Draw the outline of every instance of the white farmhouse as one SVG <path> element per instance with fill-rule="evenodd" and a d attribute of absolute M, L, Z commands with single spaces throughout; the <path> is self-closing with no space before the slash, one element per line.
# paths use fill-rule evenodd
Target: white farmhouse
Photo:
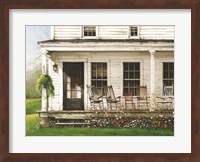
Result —
<path fill-rule="evenodd" d="M 61 112 L 78 110 L 85 111 L 91 110 L 87 86 L 93 85 L 98 91 L 100 95 L 104 95 L 104 87 L 112 85 L 114 92 L 116 96 L 121 96 L 121 107 L 124 108 L 125 104 L 124 96 L 132 94 L 132 96 L 137 96 L 137 86 L 147 86 L 147 96 L 153 97 L 165 95 L 164 88 L 166 86 L 174 86 L 174 26 L 52 26 L 51 31 L 52 35 L 50 40 L 39 42 L 40 45 L 43 52 L 42 63 L 42 68 L 43 74 L 49 74 L 52 78 L 55 89 L 55 96 L 49 98 L 49 107 L 47 108 L 45 92 L 42 96 L 42 108 L 41 112 Z M 107 105 L 105 99 L 103 100 L 105 109 Z"/>

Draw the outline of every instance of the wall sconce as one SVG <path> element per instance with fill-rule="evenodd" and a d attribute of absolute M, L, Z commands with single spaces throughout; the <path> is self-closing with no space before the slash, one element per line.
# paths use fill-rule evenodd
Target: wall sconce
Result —
<path fill-rule="evenodd" d="M 55 64 L 53 66 L 53 71 L 56 72 L 57 72 L 58 66 L 59 65 Z"/>

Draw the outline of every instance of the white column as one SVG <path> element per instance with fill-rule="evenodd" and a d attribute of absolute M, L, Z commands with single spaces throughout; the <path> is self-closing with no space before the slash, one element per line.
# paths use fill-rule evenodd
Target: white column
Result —
<path fill-rule="evenodd" d="M 150 57 L 151 63 L 150 67 L 151 65 L 151 75 L 150 79 L 151 77 L 151 81 L 150 85 L 151 83 L 150 90 L 150 111 L 154 111 L 156 107 L 155 96 L 154 92 L 155 94 L 155 52 L 157 51 L 153 50 L 148 51 L 150 52 Z"/>
<path fill-rule="evenodd" d="M 43 49 L 42 50 L 42 74 L 47 74 L 47 51 Z M 46 89 L 42 88 L 42 107 L 41 111 L 47 111 L 47 98 Z"/>
<path fill-rule="evenodd" d="M 151 84 L 150 88 L 151 96 L 154 95 L 155 91 L 155 52 L 157 51 L 153 50 L 148 51 L 150 52 L 150 57 L 151 63 L 150 68 L 151 66 L 151 74 L 150 72 L 151 76 L 151 81 L 150 86 Z"/>
<path fill-rule="evenodd" d="M 51 76 L 52 70 L 51 71 L 52 67 L 52 64 L 51 55 L 47 55 L 48 59 L 48 75 Z M 49 102 L 48 100 L 48 107 L 49 105 L 48 110 L 52 110 L 52 96 L 49 96 L 48 98 Z"/>

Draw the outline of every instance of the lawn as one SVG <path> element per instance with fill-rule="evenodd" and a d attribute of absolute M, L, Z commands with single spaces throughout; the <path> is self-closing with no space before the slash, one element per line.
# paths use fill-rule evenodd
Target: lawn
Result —
<path fill-rule="evenodd" d="M 174 130 L 169 128 L 75 128 L 65 127 L 59 128 L 61 127 L 43 128 L 39 128 L 39 121 L 40 121 L 39 117 L 37 113 L 41 108 L 41 99 L 39 98 L 35 98 L 33 99 L 26 99 L 26 135 L 29 136 L 173 136 L 174 134 Z"/>
<path fill-rule="evenodd" d="M 38 113 L 36 112 L 41 110 L 41 98 L 27 98 L 26 101 L 26 114 L 31 114 Z"/>

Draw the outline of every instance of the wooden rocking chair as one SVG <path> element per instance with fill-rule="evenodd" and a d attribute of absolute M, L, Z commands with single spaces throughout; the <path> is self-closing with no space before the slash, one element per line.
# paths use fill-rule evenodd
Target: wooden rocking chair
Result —
<path fill-rule="evenodd" d="M 135 103 L 133 102 L 134 98 L 133 100 L 133 95 L 134 94 L 130 93 L 124 96 L 125 98 L 125 109 L 131 109 L 129 108 L 134 109 L 135 109 Z"/>
<path fill-rule="evenodd" d="M 147 110 L 148 108 L 148 103 L 149 105 L 147 94 L 147 86 L 146 85 L 144 86 L 138 86 L 137 89 L 137 96 L 138 94 L 137 99 L 137 105 L 140 109 L 141 107 L 142 106 L 146 105 Z"/>
<path fill-rule="evenodd" d="M 158 107 L 162 108 L 163 109 L 173 109 L 174 105 L 174 92 L 173 85 L 171 86 L 164 86 L 164 96 L 160 97 L 157 97 L 157 103 Z"/>
<path fill-rule="evenodd" d="M 87 85 L 88 94 L 90 102 L 90 105 L 93 110 L 95 109 L 95 105 L 98 105 L 99 109 L 103 109 L 103 96 L 98 94 L 97 90 L 95 86 L 89 86 Z"/>
<path fill-rule="evenodd" d="M 116 110 L 120 108 L 121 104 L 121 96 L 115 97 L 115 96 L 112 85 L 110 86 L 104 87 L 104 92 L 106 96 L 107 103 L 108 109 L 112 110 L 113 106 L 114 104 L 116 108 Z"/>

